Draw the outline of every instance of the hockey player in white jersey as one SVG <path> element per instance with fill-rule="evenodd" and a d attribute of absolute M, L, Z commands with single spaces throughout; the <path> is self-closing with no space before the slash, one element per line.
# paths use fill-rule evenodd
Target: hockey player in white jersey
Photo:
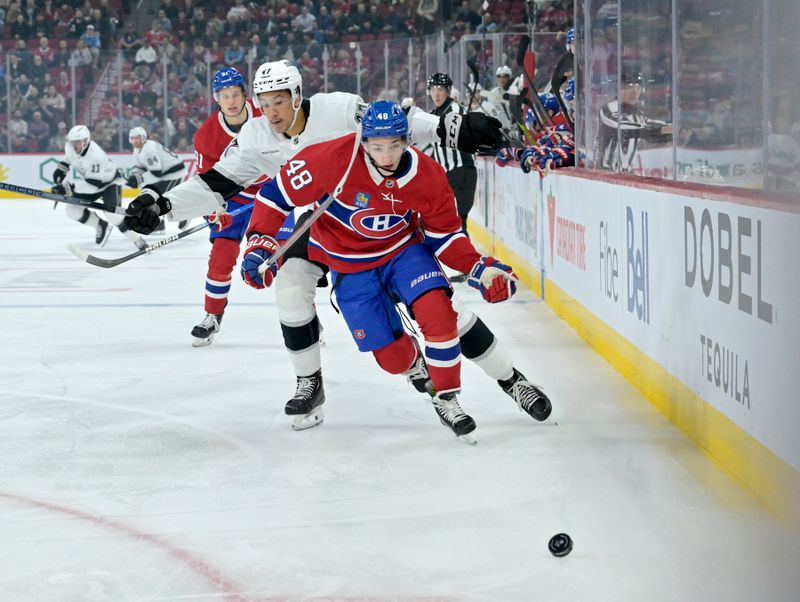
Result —
<path fill-rule="evenodd" d="M 95 242 L 101 246 L 105 244 L 111 232 L 111 226 L 115 225 L 125 236 L 140 249 L 146 248 L 147 243 L 124 223 L 123 217 L 112 212 L 121 205 L 121 172 L 98 144 L 92 141 L 89 129 L 84 125 L 76 125 L 68 132 L 64 158 L 55 169 L 53 176 L 54 185 L 52 192 L 89 201 L 100 201 L 109 209 L 100 215 L 95 211 L 76 205 L 66 205 L 67 216 L 95 229 Z M 73 181 L 66 180 L 71 167 L 81 179 Z"/>
<path fill-rule="evenodd" d="M 316 94 L 307 99 L 302 96 L 302 79 L 298 70 L 286 61 L 263 63 L 256 72 L 253 83 L 254 100 L 260 105 L 263 116 L 247 122 L 213 169 L 193 177 L 163 195 L 146 188 L 130 205 L 126 219 L 132 228 L 144 233 L 151 232 L 162 215 L 175 220 L 211 213 L 225 206 L 225 201 L 264 174 L 274 177 L 284 163 L 305 147 L 355 131 L 366 104 L 356 95 L 337 92 Z M 314 300 L 317 284 L 325 278 L 327 267 L 307 260 L 308 233 L 283 255 L 281 275 L 275 282 L 279 318 L 285 343 L 297 378 L 297 392 L 286 404 L 285 412 L 295 417 L 293 427 L 298 430 L 319 424 L 321 420 L 320 406 L 324 401 L 319 343 L 319 325 Z M 548 398 L 520 374 L 482 321 L 469 310 L 458 315 L 463 354 L 476 362 L 510 394 L 523 410 L 538 420 L 546 420 L 551 408 Z M 479 146 L 496 147 L 504 144 L 498 122 L 482 114 L 453 114 L 440 118 L 411 107 L 409 117 L 411 139 L 421 144 L 436 141 L 449 148 L 461 148 L 473 153 Z M 418 355 L 406 375 L 419 392 L 425 392 L 429 382 L 423 355 Z M 250 232 L 250 240 L 245 255 L 262 251 L 259 247 L 262 237 L 258 232 Z M 300 225 L 306 213 L 296 218 Z"/>
<path fill-rule="evenodd" d="M 129 141 L 133 149 L 132 153 L 134 158 L 135 164 L 126 181 L 126 185 L 131 188 L 140 189 L 146 184 L 151 186 L 162 194 L 179 184 L 186 174 L 186 168 L 183 160 L 156 140 L 148 139 L 148 134 L 144 127 L 138 126 L 131 129 L 129 133 Z M 161 225 L 157 230 L 163 230 L 163 220 Z"/>

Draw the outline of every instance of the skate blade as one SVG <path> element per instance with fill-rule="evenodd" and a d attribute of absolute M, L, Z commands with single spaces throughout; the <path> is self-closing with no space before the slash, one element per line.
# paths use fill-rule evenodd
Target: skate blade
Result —
<path fill-rule="evenodd" d="M 318 407 L 307 414 L 298 416 L 294 418 L 291 426 L 293 430 L 297 431 L 306 430 L 323 424 L 324 420 L 324 414 L 321 407 Z"/>
<path fill-rule="evenodd" d="M 468 433 L 463 435 L 456 435 L 456 438 L 460 441 L 470 446 L 477 446 L 477 440 L 473 433 Z"/>
<path fill-rule="evenodd" d="M 207 338 L 195 338 L 192 342 L 192 346 L 196 348 L 210 345 L 214 339 L 213 335 Z"/>

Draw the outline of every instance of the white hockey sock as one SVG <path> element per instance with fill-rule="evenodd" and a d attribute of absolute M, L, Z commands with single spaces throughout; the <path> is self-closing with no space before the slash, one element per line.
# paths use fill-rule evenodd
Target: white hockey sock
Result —
<path fill-rule="evenodd" d="M 513 362 L 497 340 L 496 338 L 487 351 L 480 356 L 475 358 L 469 358 L 478 366 L 491 378 L 495 380 L 509 380 L 513 375 Z"/>

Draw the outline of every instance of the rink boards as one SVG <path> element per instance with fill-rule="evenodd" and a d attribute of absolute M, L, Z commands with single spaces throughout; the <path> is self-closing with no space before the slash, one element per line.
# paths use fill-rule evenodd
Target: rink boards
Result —
<path fill-rule="evenodd" d="M 496 255 L 512 264 L 523 280 L 604 357 L 680 427 L 776 513 L 796 526 L 800 525 L 800 407 L 796 402 L 800 331 L 800 275 L 793 263 L 800 255 L 800 214 L 796 209 L 750 198 L 740 191 L 693 186 L 668 187 L 657 181 L 584 172 L 557 172 L 542 178 L 483 160 L 479 165 L 479 186 L 470 226 L 473 236 Z"/>

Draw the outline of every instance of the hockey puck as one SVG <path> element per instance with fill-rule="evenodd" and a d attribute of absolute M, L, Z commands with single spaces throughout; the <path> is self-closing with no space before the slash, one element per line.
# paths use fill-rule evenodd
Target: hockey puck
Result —
<path fill-rule="evenodd" d="M 567 555 L 572 551 L 573 543 L 569 535 L 565 533 L 560 533 L 553 536 L 550 540 L 548 546 L 550 552 L 557 557 L 562 557 Z"/>

